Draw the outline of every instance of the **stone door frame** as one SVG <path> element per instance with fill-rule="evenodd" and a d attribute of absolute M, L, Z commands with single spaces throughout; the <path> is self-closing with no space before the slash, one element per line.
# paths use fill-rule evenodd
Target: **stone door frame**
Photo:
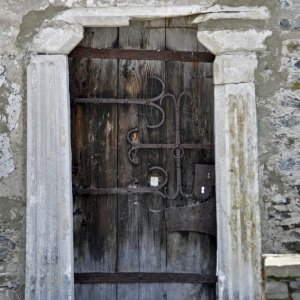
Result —
<path fill-rule="evenodd" d="M 149 19 L 184 16 L 199 14 L 193 22 L 204 22 L 211 18 L 231 18 L 233 9 L 236 19 L 240 14 L 245 18 L 268 19 L 267 8 L 232 8 L 202 5 L 178 6 L 82 8 L 73 8 L 57 14 L 52 20 L 45 21 L 39 32 L 34 37 L 30 48 L 31 54 L 27 70 L 27 218 L 26 241 L 26 276 L 25 299 L 74 299 L 73 262 L 73 228 L 71 154 L 68 53 L 82 40 L 84 27 L 111 27 L 128 26 L 131 19 Z M 198 31 L 197 35 L 199 42 L 216 55 L 214 66 L 215 161 L 216 167 L 217 233 L 217 251 L 218 299 L 262 299 L 261 271 L 261 238 L 259 213 L 257 131 L 255 88 L 255 70 L 257 66 L 256 52 L 265 50 L 264 41 L 272 32 L 251 30 L 242 31 L 236 30 Z"/>

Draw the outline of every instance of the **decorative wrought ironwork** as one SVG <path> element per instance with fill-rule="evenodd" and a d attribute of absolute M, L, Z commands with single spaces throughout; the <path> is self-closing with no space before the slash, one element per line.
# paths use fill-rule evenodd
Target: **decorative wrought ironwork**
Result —
<path fill-rule="evenodd" d="M 128 152 L 128 157 L 132 164 L 139 164 L 133 157 L 133 153 L 140 149 L 172 149 L 172 155 L 176 162 L 176 190 L 173 195 L 169 195 L 167 191 L 168 176 L 166 170 L 163 168 L 158 166 L 154 166 L 149 169 L 150 172 L 157 171 L 162 172 L 164 176 L 164 179 L 162 183 L 156 186 L 148 187 L 130 186 L 126 187 L 104 188 L 82 189 L 79 188 L 75 191 L 79 194 L 92 194 L 96 195 L 103 194 L 120 194 L 137 193 L 141 194 L 146 193 L 152 193 L 162 196 L 163 198 L 174 199 L 180 195 L 184 197 L 189 197 L 196 196 L 196 198 L 206 199 L 204 191 L 199 193 L 193 192 L 189 194 L 184 192 L 182 188 L 181 158 L 183 158 L 185 149 L 201 150 L 202 149 L 212 149 L 214 144 L 193 144 L 181 143 L 180 134 L 180 102 L 182 101 L 183 97 L 192 99 L 190 94 L 186 92 L 182 92 L 177 99 L 173 94 L 165 92 L 165 84 L 159 77 L 155 76 L 148 77 L 159 81 L 161 85 L 161 91 L 159 95 L 155 97 L 146 99 L 127 99 L 105 98 L 72 98 L 73 102 L 78 103 L 109 104 L 134 105 L 143 105 L 155 108 L 160 112 L 161 118 L 157 124 L 150 124 L 146 118 L 146 126 L 151 129 L 160 127 L 165 122 L 165 112 L 161 106 L 164 99 L 170 98 L 174 101 L 175 109 L 175 144 L 159 143 L 140 143 L 135 141 L 134 135 L 139 131 L 138 128 L 131 129 L 127 134 L 127 141 L 131 146 Z"/>

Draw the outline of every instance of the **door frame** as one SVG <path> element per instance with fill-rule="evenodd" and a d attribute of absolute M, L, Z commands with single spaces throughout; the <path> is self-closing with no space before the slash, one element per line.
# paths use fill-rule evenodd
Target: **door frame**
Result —
<path fill-rule="evenodd" d="M 206 19 L 210 12 L 207 5 L 189 5 L 185 6 L 137 7 L 73 8 L 57 14 L 51 21 L 47 20 L 35 36 L 30 46 L 31 53 L 27 69 L 27 218 L 26 241 L 26 276 L 25 299 L 74 299 L 73 261 L 73 230 L 71 152 L 68 54 L 82 40 L 84 27 L 98 26 L 109 27 L 128 26 L 131 19 L 151 19 L 191 15 L 205 13 Z M 261 242 L 258 183 L 258 163 L 255 85 L 255 71 L 258 61 L 255 53 L 266 49 L 264 43 L 266 38 L 271 35 L 271 31 L 241 30 L 218 30 L 204 31 L 199 29 L 197 35 L 199 42 L 216 55 L 214 66 L 215 163 L 216 170 L 217 234 L 217 251 L 218 299 L 262 299 L 261 269 Z"/>

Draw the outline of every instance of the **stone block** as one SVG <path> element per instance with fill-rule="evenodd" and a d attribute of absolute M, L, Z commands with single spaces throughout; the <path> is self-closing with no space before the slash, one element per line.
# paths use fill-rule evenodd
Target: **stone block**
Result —
<path fill-rule="evenodd" d="M 287 299 L 289 296 L 288 292 L 288 288 L 287 283 L 278 281 L 270 281 L 266 283 L 266 287 L 267 299 Z"/>
<path fill-rule="evenodd" d="M 69 54 L 77 45 L 81 41 L 83 37 L 83 27 L 78 24 L 69 24 L 62 22 L 57 21 L 53 22 L 44 24 L 40 31 L 35 35 L 31 46 L 29 51 L 36 53 L 45 53 L 49 54 L 53 53 L 58 54 Z"/>
<path fill-rule="evenodd" d="M 291 297 L 292 299 L 293 300 L 300 300 L 300 293 L 292 293 Z"/>
<path fill-rule="evenodd" d="M 264 255 L 265 273 L 267 277 L 275 277 L 279 278 L 294 277 L 300 277 L 300 255 L 298 254 L 286 254 L 282 255 Z"/>
<path fill-rule="evenodd" d="M 214 67 L 214 83 L 217 84 L 242 83 L 254 82 L 254 72 L 257 66 L 257 59 L 255 54 L 243 55 L 225 55 L 217 56 L 215 60 Z"/>
<path fill-rule="evenodd" d="M 135 19 L 154 19 L 168 17 L 177 17 L 198 14 L 202 12 L 213 3 L 214 0 L 206 0 L 202 3 L 197 5 L 173 5 L 158 5 L 152 6 L 151 9 L 146 9 L 142 6 L 133 6 L 121 7 L 115 6 L 111 7 L 79 8 L 75 8 L 68 10 L 66 10 L 56 16 L 55 20 L 71 24 L 80 24 L 83 26 L 91 26 L 92 23 L 94 27 L 101 26 L 118 26 L 118 22 L 122 22 L 120 26 L 128 25 L 128 20 Z"/>
<path fill-rule="evenodd" d="M 10 139 L 6 133 L 0 135 L 0 178 L 5 177 L 7 177 L 10 173 L 14 171 L 15 167 L 12 151 L 10 143 Z"/>
<path fill-rule="evenodd" d="M 282 54 L 287 57 L 292 57 L 298 54 L 298 53 L 300 46 L 300 39 L 288 39 L 283 42 L 282 50 Z"/>
<path fill-rule="evenodd" d="M 270 15 L 269 11 L 267 7 L 248 7 L 244 6 L 240 7 L 230 7 L 226 6 L 214 5 L 206 10 L 205 13 L 201 14 L 194 19 L 192 23 L 201 23 L 209 21 L 207 20 L 220 19 L 246 19 L 265 20 L 269 19 Z"/>
<path fill-rule="evenodd" d="M 299 289 L 300 291 L 300 277 L 298 280 L 292 281 L 290 283 L 290 288 L 297 290 Z"/>
<path fill-rule="evenodd" d="M 12 252 L 15 248 L 15 243 L 12 242 L 8 237 L 1 235 L 0 236 L 0 262 L 2 262 L 6 261 L 7 257 L 9 257 L 12 253 Z"/>
<path fill-rule="evenodd" d="M 199 42 L 203 45 L 214 54 L 219 54 L 237 52 L 248 52 L 264 50 L 267 48 L 264 43 L 266 38 L 272 35 L 272 31 L 263 31 L 259 32 L 253 29 L 244 31 L 232 30 L 198 31 L 197 35 Z"/>

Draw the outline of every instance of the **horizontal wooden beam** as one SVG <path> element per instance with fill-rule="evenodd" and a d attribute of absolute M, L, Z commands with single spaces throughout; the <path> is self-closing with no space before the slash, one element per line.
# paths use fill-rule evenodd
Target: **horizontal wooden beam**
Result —
<path fill-rule="evenodd" d="M 77 58 L 89 58 L 112 59 L 137 60 L 151 60 L 172 61 L 195 62 L 213 62 L 216 56 L 208 52 L 179 51 L 157 50 L 147 50 L 125 49 L 98 49 L 82 47 L 76 47 L 69 55 L 70 57 Z"/>
<path fill-rule="evenodd" d="M 129 273 L 75 273 L 75 283 L 80 284 L 89 284 L 112 283 L 200 283 L 215 284 L 218 278 L 214 275 L 205 275 L 190 273 L 135 273 L 131 272 Z"/>

